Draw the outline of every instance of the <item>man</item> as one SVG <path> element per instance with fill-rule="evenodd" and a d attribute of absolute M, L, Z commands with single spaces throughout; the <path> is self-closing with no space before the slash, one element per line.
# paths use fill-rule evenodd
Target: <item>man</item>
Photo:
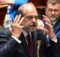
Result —
<path fill-rule="evenodd" d="M 3 57 L 37 57 L 37 50 L 36 49 L 37 45 L 36 47 L 37 33 L 36 29 L 37 27 L 37 20 L 38 14 L 35 7 L 32 3 L 28 3 L 26 4 L 25 4 L 19 7 L 17 12 L 23 11 L 22 12 L 23 14 L 22 15 L 18 14 L 16 16 L 14 21 L 12 25 L 9 29 L 5 28 L 7 29 L 1 29 L 0 34 L 0 56 Z M 29 38 L 28 37 L 30 36 L 30 40 L 28 40 Z M 39 34 L 43 37 L 45 37 L 41 35 L 43 34 Z M 30 41 L 31 44 L 29 44 L 29 41 Z M 43 31 L 39 32 L 42 33 L 42 32 Z M 27 36 L 28 34 L 29 36 Z"/>
<path fill-rule="evenodd" d="M 45 23 L 45 28 L 41 28 L 40 26 L 40 29 L 42 29 L 46 35 L 46 39 L 44 43 L 45 44 L 42 44 L 40 49 L 41 53 L 40 51 L 40 57 L 60 57 L 60 0 L 49 0 L 47 1 L 46 12 L 46 16 L 43 15 L 43 19 Z"/>

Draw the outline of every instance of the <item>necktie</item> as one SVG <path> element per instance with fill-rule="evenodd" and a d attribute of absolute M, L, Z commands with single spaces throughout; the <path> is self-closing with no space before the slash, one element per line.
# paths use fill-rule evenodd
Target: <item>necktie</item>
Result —
<path fill-rule="evenodd" d="M 29 34 L 27 35 L 28 47 L 29 53 L 31 57 L 33 57 L 33 45 L 32 40 Z"/>

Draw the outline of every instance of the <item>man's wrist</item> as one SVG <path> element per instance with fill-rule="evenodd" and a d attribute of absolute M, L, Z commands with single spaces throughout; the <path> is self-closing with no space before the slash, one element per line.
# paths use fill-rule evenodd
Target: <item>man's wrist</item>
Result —
<path fill-rule="evenodd" d="M 12 38 L 18 42 L 20 45 L 21 41 L 19 39 L 12 35 Z"/>

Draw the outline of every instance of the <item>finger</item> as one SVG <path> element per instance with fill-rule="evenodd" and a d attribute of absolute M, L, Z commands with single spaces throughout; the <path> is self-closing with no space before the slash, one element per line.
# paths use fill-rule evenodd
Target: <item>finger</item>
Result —
<path fill-rule="evenodd" d="M 18 18 L 18 15 L 16 15 L 16 16 L 13 23 L 17 23 L 16 22 Z"/>
<path fill-rule="evenodd" d="M 20 28 L 23 28 L 25 26 L 20 26 Z"/>
<path fill-rule="evenodd" d="M 48 19 L 48 17 L 44 15 L 42 15 L 44 19 L 45 18 Z"/>
<path fill-rule="evenodd" d="M 43 16 L 45 22 L 51 23 L 48 17 L 44 15 Z"/>
<path fill-rule="evenodd" d="M 19 16 L 18 14 L 18 17 L 16 21 L 18 24 L 19 22 L 21 17 L 21 13 Z"/>
<path fill-rule="evenodd" d="M 24 18 L 25 17 L 22 17 L 19 23 L 20 24 L 23 22 Z"/>
<path fill-rule="evenodd" d="M 46 27 L 53 27 L 50 23 L 46 22 L 45 21 Z"/>
<path fill-rule="evenodd" d="M 45 28 L 40 26 L 41 27 L 37 27 L 37 29 L 39 29 L 43 31 L 43 32 L 47 32 L 47 28 L 46 30 Z"/>
<path fill-rule="evenodd" d="M 14 22 L 15 23 L 19 23 L 21 15 L 16 15 Z"/>

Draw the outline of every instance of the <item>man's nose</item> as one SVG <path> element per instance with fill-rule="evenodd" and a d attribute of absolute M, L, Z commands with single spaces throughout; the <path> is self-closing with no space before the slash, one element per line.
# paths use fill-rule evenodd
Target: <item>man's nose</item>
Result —
<path fill-rule="evenodd" d="M 55 14 L 55 12 L 53 11 L 50 13 Z"/>
<path fill-rule="evenodd" d="M 37 22 L 36 18 L 32 18 L 32 22 L 34 26 L 37 26 Z"/>
<path fill-rule="evenodd" d="M 36 22 L 36 18 L 34 16 L 32 19 L 32 22 Z"/>

